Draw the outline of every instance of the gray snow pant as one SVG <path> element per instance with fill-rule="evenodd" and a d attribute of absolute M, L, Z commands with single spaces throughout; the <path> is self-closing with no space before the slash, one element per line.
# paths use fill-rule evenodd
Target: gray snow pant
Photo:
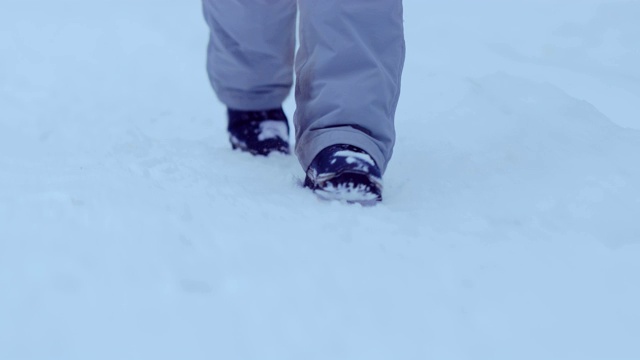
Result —
<path fill-rule="evenodd" d="M 295 59 L 296 83 L 295 94 L 297 107 L 294 117 L 296 133 L 296 154 L 305 170 L 316 155 L 327 146 L 342 143 L 357 146 L 368 152 L 384 171 L 391 156 L 395 139 L 394 118 L 400 91 L 400 84 L 405 50 L 403 28 L 402 0 L 203 0 L 205 18 L 211 30 L 207 66 L 210 80 L 219 99 L 230 108 L 242 110 L 254 110 L 278 108 L 289 93 L 293 82 L 296 15 L 299 7 L 300 18 L 299 34 L 300 45 Z"/>

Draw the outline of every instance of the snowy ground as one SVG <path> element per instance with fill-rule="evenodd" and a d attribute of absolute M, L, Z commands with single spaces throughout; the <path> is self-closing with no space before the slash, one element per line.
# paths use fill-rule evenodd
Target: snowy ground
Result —
<path fill-rule="evenodd" d="M 593 0 L 405 0 L 408 53 L 398 117 L 397 151 L 386 175 L 385 202 L 373 209 L 321 202 L 299 186 L 303 173 L 294 157 L 276 156 L 265 160 L 230 151 L 224 132 L 224 108 L 214 99 L 204 72 L 205 29 L 198 1 L 106 0 L 87 1 L 3 0 L 0 6 L 0 359 L 368 359 L 640 359 L 640 65 L 640 2 Z M 291 115 L 294 103 L 289 99 L 285 109 Z"/>

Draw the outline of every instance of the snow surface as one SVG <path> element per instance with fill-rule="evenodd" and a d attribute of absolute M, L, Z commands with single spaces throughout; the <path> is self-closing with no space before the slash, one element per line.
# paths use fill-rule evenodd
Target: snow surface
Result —
<path fill-rule="evenodd" d="M 385 201 L 372 209 L 321 201 L 300 186 L 303 172 L 294 157 L 274 156 L 265 160 L 230 151 L 225 132 L 224 108 L 213 97 L 204 70 L 207 33 L 198 1 L 106 0 L 85 1 L 3 0 L 0 6 L 0 359 L 420 359 L 640 359 L 640 5 L 638 1 L 572 0 L 405 0 L 408 53 L 397 120 L 398 140 L 394 157 L 385 177 Z M 292 114 L 293 100 L 287 100 L 286 112 Z"/>

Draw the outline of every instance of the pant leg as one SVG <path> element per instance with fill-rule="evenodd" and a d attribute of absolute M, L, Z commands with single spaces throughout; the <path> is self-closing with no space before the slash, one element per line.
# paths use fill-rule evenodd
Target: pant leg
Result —
<path fill-rule="evenodd" d="M 296 0 L 203 0 L 204 15 L 211 32 L 208 50 L 207 69 L 211 83 L 219 99 L 230 108 L 241 110 L 260 110 L 280 107 L 290 91 L 293 80 L 293 62 L 295 43 Z"/>
<path fill-rule="evenodd" d="M 302 165 L 306 169 L 316 154 L 329 145 L 343 143 L 358 146 L 371 154 L 384 172 L 391 156 L 395 139 L 394 118 L 400 91 L 400 86 L 405 50 L 403 28 L 402 0 L 299 0 L 300 18 L 300 46 L 296 60 L 296 72 L 297 76 L 296 93 L 297 108 L 294 120 L 296 127 L 296 152 Z"/>

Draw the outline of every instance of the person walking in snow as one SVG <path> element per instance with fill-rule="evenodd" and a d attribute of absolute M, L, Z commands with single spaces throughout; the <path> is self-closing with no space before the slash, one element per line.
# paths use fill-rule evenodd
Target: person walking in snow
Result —
<path fill-rule="evenodd" d="M 289 124 L 281 105 L 289 93 L 293 82 L 296 17 L 299 11 L 299 46 L 295 60 L 296 85 L 295 89 L 296 109 L 294 116 L 295 152 L 306 174 L 305 185 L 322 197 L 361 203 L 374 203 L 382 199 L 382 177 L 391 156 L 395 139 L 394 118 L 398 100 L 405 52 L 402 0 L 203 0 L 205 18 L 210 29 L 207 65 L 208 75 L 216 95 L 227 107 L 229 137 L 232 147 L 256 155 L 268 155 L 273 152 L 289 154 Z"/>

